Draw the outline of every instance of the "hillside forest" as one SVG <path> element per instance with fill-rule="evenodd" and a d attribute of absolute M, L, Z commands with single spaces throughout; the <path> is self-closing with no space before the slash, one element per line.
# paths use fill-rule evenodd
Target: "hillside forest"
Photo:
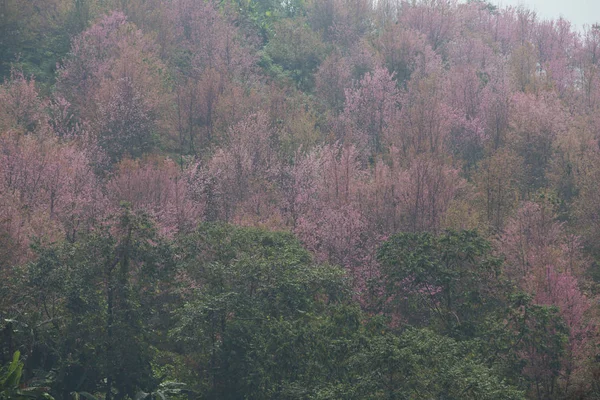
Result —
<path fill-rule="evenodd" d="M 600 25 L 575 27 L 565 20 L 543 20 L 528 8 L 499 7 L 482 0 L 0 0 L 0 399 L 111 400 L 259 400 L 450 399 L 513 400 L 600 399 Z"/>

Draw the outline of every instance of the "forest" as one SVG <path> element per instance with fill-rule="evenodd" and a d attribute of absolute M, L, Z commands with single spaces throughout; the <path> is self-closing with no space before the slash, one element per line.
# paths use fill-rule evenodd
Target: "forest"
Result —
<path fill-rule="evenodd" d="M 479 0 L 0 0 L 0 399 L 97 400 L 349 400 L 376 399 L 435 400 L 600 399 L 600 25 L 576 27 L 564 19 L 544 20 L 525 7 L 501 7 Z"/>

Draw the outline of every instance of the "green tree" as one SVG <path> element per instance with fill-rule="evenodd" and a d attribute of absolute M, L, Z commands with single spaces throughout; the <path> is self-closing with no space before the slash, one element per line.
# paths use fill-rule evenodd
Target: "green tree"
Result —
<path fill-rule="evenodd" d="M 506 320 L 506 329 L 496 335 L 495 340 L 490 337 L 490 341 L 496 341 L 497 349 L 505 348 L 502 352 L 509 362 L 505 364 L 506 374 L 521 375 L 513 379 L 523 379 L 523 385 L 526 385 L 528 397 L 541 400 L 559 398 L 563 395 L 559 381 L 563 372 L 562 358 L 565 352 L 569 336 L 569 329 L 561 315 L 558 307 L 534 304 L 530 295 L 523 294 L 511 295 L 509 312 Z"/>
<path fill-rule="evenodd" d="M 177 326 L 171 333 L 173 338 L 184 345 L 185 352 L 193 353 L 199 375 L 203 377 L 197 389 L 209 399 L 271 398 L 290 399 L 310 398 L 322 387 L 341 380 L 345 374 L 344 362 L 351 351 L 361 324 L 359 307 L 351 300 L 351 293 L 343 271 L 334 267 L 312 264 L 310 255 L 291 234 L 220 225 L 204 224 L 192 235 L 183 238 L 180 242 L 181 266 L 188 279 L 187 286 L 193 288 L 184 307 L 180 310 Z"/>
<path fill-rule="evenodd" d="M 377 333 L 370 337 L 367 344 L 362 352 L 353 357 L 357 371 L 357 399 L 475 399 L 479 400 L 524 399 L 524 393 L 504 381 L 498 371 L 486 366 L 485 359 L 480 356 L 476 345 L 469 342 L 460 342 L 448 337 L 439 335 L 428 329 L 419 329 L 409 328 L 399 335 L 395 335 L 388 332 Z"/>
<path fill-rule="evenodd" d="M 88 0 L 33 0 L 25 2 L 14 0 L 2 0 L 0 4 L 0 80 L 8 78 L 12 67 L 22 70 L 27 76 L 34 75 L 39 83 L 48 86 L 54 82 L 57 63 L 69 53 L 70 35 L 76 34 L 85 28 L 90 17 L 90 8 Z"/>
<path fill-rule="evenodd" d="M 30 367 L 55 370 L 57 378 L 52 391 L 67 399 L 71 392 L 103 393 L 106 400 L 133 397 L 140 390 L 150 391 L 156 384 L 150 362 L 152 357 L 149 345 L 161 341 L 153 339 L 159 336 L 167 303 L 163 302 L 170 294 L 167 287 L 174 274 L 174 266 L 168 245 L 157 236 L 154 227 L 146 217 L 124 208 L 116 221 L 108 221 L 106 225 L 72 243 L 68 242 L 38 249 L 38 260 L 29 266 L 28 292 L 31 300 L 40 306 L 30 312 L 27 323 L 41 343 L 33 345 L 32 358 L 38 361 Z"/>
<path fill-rule="evenodd" d="M 288 77 L 294 81 L 299 89 L 310 92 L 314 87 L 315 83 L 314 75 L 321 62 L 325 57 L 325 47 L 316 32 L 312 31 L 304 19 L 300 18 L 293 19 L 283 19 L 274 24 L 274 31 L 264 49 L 262 57 L 261 64 L 271 75 L 279 76 L 283 78 Z"/>
<path fill-rule="evenodd" d="M 381 307 L 387 312 L 401 316 L 414 326 L 428 326 L 438 332 L 457 338 L 473 338 L 483 333 L 485 317 L 503 308 L 504 297 L 508 292 L 508 287 L 504 284 L 501 272 L 501 260 L 491 254 L 491 245 L 474 231 L 447 232 L 438 236 L 427 233 L 400 233 L 393 236 L 381 246 L 378 252 L 378 259 L 383 273 L 384 301 Z"/>

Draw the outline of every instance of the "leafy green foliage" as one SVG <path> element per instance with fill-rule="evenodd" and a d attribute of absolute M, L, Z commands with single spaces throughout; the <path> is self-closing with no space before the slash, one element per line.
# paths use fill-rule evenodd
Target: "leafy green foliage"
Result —
<path fill-rule="evenodd" d="M 333 340 L 335 336 L 344 334 L 336 328 L 348 327 L 353 332 L 359 327 L 359 311 L 350 301 L 350 293 L 343 271 L 333 267 L 312 265 L 310 256 L 290 234 L 268 232 L 255 229 L 205 224 L 197 232 L 181 240 L 182 265 L 194 289 L 190 299 L 179 313 L 179 322 L 171 334 L 174 339 L 181 342 L 202 361 L 205 379 L 201 390 L 219 398 L 296 398 L 307 395 L 315 386 L 322 385 L 325 372 L 334 368 L 336 357 L 345 355 Z M 338 327 L 336 321 L 344 322 Z"/>
<path fill-rule="evenodd" d="M 25 3 L 14 0 L 6 0 L 0 6 L 0 80 L 9 77 L 11 68 L 16 68 L 23 71 L 27 76 L 34 75 L 39 83 L 44 84 L 48 90 L 55 80 L 56 66 L 69 51 L 71 36 L 80 32 L 85 27 L 90 16 L 89 1 L 85 0 L 65 1 L 66 0 L 30 1 Z"/>
<path fill-rule="evenodd" d="M 288 0 L 284 1 L 264 0 L 229 0 L 230 5 L 239 12 L 239 16 L 243 23 L 249 25 L 250 29 L 256 30 L 260 36 L 263 42 L 267 42 L 273 33 L 275 23 L 278 19 L 285 18 L 302 17 L 305 13 L 305 0 Z"/>
<path fill-rule="evenodd" d="M 433 399 L 437 398 L 450 399 L 523 399 L 523 393 L 500 379 L 497 372 L 486 366 L 473 345 L 468 342 L 458 342 L 448 337 L 439 335 L 427 329 L 408 329 L 400 335 L 386 334 L 376 335 L 371 339 L 363 352 L 352 358 L 361 372 L 358 385 L 363 395 L 359 398 L 370 399 Z"/>
<path fill-rule="evenodd" d="M 314 88 L 314 75 L 320 63 L 325 57 L 325 48 L 318 35 L 312 31 L 303 19 L 297 18 L 295 19 L 282 19 L 274 25 L 274 32 L 265 47 L 261 63 L 268 72 L 275 75 L 289 76 L 301 90 L 309 91 Z"/>
<path fill-rule="evenodd" d="M 165 400 L 171 398 L 177 398 L 178 396 L 186 394 L 185 384 L 177 382 L 164 382 L 159 384 L 158 388 L 154 391 L 150 393 L 138 392 L 135 397 L 135 400 L 149 400 L 158 399 Z"/>
<path fill-rule="evenodd" d="M 491 245 L 474 231 L 465 231 L 459 232 L 450 231 L 438 236 L 427 233 L 412 234 L 408 233 L 400 233 L 393 236 L 381 246 L 378 252 L 378 259 L 385 277 L 384 285 L 387 301 L 382 306 L 387 312 L 398 313 L 410 323 L 416 326 L 430 326 L 445 334 L 460 338 L 474 337 L 480 334 L 485 317 L 501 306 L 507 289 L 500 273 L 501 260 L 491 255 Z"/>
<path fill-rule="evenodd" d="M 142 215 L 133 214 L 125 208 L 116 222 L 84 237 L 75 243 L 65 243 L 48 248 L 40 248 L 38 261 L 29 266 L 30 297 L 41 306 L 30 318 L 29 325 L 38 326 L 49 347 L 36 349 L 37 357 L 50 360 L 48 367 L 54 369 L 59 378 L 53 389 L 64 396 L 71 392 L 99 392 L 134 395 L 139 388 L 148 389 L 154 386 L 147 343 L 160 331 L 160 317 L 163 311 L 160 299 L 167 295 L 160 290 L 172 278 L 174 271 L 169 249 L 157 236 L 151 223 Z M 48 320 L 50 325 L 43 324 L 42 320 Z"/>
<path fill-rule="evenodd" d="M 513 334 L 506 343 L 518 350 L 515 354 L 523 369 L 522 371 L 528 382 L 529 394 L 542 398 L 552 398 L 560 392 L 558 381 L 564 368 L 561 364 L 562 357 L 565 352 L 569 334 L 569 330 L 557 307 L 533 304 L 530 297 L 526 295 L 516 295 L 511 298 L 512 305 L 509 321 Z"/>
<path fill-rule="evenodd" d="M 46 399 L 51 400 L 54 398 L 47 393 L 48 388 L 42 387 L 21 385 L 23 369 L 24 364 L 20 359 L 20 352 L 18 351 L 14 353 L 12 361 L 7 365 L 0 369 L 0 399 L 6 400 Z"/>
<path fill-rule="evenodd" d="M 424 398 L 422 397 L 512 399 L 522 398 L 522 393 L 502 381 L 494 371 L 485 365 L 473 346 L 423 330 L 409 330 L 399 335 L 393 334 L 379 317 L 365 324 L 366 317 L 353 301 L 343 271 L 333 267 L 312 265 L 308 254 L 291 235 L 248 228 L 236 228 L 226 225 L 202 224 L 197 232 L 180 240 L 179 251 L 189 287 L 193 288 L 188 301 L 178 313 L 179 321 L 170 334 L 194 359 L 202 377 L 196 390 L 211 398 L 234 399 L 238 398 L 329 399 Z"/>
<path fill-rule="evenodd" d="M 41 306 L 26 321 L 46 345 L 34 349 L 36 364 L 54 372 L 53 392 L 60 398 L 96 399 L 101 398 L 178 399 L 188 395 L 224 399 L 367 399 L 392 398 L 520 399 L 523 392 L 503 379 L 502 369 L 508 362 L 500 358 L 490 361 L 484 356 L 489 349 L 476 340 L 458 341 L 427 329 L 390 329 L 388 318 L 364 315 L 354 297 L 347 274 L 338 267 L 313 264 L 312 258 L 292 234 L 208 223 L 170 243 L 157 237 L 149 220 L 124 208 L 119 218 L 108 222 L 105 227 L 80 238 L 77 242 L 38 248 L 38 261 L 28 266 L 28 296 Z M 540 315 L 539 324 L 522 320 L 516 310 L 509 328 L 530 330 L 523 339 L 512 345 L 500 340 L 494 344 L 502 355 L 509 353 L 501 346 L 512 346 L 522 352 L 526 344 L 548 339 L 542 331 L 550 326 Z M 509 361 L 521 366 L 538 364 L 524 362 L 520 352 Z M 509 338 L 506 325 L 497 337 Z M 441 239 L 449 255 L 451 245 Z"/>

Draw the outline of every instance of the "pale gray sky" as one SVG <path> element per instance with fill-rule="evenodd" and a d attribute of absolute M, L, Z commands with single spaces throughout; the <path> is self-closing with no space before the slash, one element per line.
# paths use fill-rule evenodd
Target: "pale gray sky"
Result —
<path fill-rule="evenodd" d="M 492 0 L 492 3 L 505 6 L 512 5 L 523 5 L 536 11 L 539 17 L 546 19 L 562 17 L 570 21 L 575 25 L 574 28 L 580 30 L 584 24 L 592 25 L 591 24 L 600 22 L 600 0 Z"/>

